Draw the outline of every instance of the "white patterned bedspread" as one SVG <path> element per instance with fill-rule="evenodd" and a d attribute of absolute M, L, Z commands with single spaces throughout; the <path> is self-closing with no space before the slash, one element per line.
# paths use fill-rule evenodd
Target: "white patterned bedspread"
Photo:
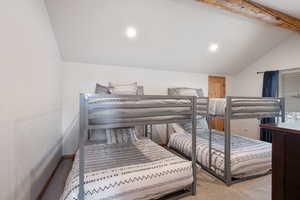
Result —
<path fill-rule="evenodd" d="M 85 182 L 84 186 L 85 192 L 85 200 L 115 200 L 154 199 L 165 195 L 171 192 L 179 190 L 189 185 L 193 182 L 192 170 L 192 166 L 191 162 L 183 159 L 166 150 L 148 139 L 144 139 L 130 144 L 115 144 L 109 145 L 105 144 L 87 145 L 85 151 L 86 155 L 85 168 Z M 79 189 L 78 182 L 78 160 L 79 156 L 77 152 L 72 169 L 68 177 L 63 195 L 61 196 L 61 200 L 73 200 L 77 199 Z"/>
<path fill-rule="evenodd" d="M 231 140 L 231 170 L 233 178 L 240 178 L 249 176 L 256 175 L 264 174 L 271 170 L 272 162 L 272 144 L 256 140 L 235 135 L 232 135 Z M 218 174 L 222 176 L 224 175 L 224 133 L 219 131 L 213 130 L 212 141 L 212 162 L 211 169 L 215 171 Z M 192 142 L 191 138 L 191 134 L 184 131 L 184 130 L 179 131 L 177 126 L 176 133 L 171 134 L 168 146 L 184 154 L 189 157 L 191 156 Z M 207 167 L 209 166 L 209 139 L 208 141 L 209 134 L 209 130 L 199 129 L 197 131 L 197 161 L 203 165 Z"/>

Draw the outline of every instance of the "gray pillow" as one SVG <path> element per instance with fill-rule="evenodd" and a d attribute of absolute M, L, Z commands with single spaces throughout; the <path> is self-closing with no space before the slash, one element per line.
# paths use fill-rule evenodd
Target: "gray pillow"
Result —
<path fill-rule="evenodd" d="M 95 92 L 97 94 L 111 94 L 109 88 L 100 84 L 96 83 L 96 87 Z"/>
<path fill-rule="evenodd" d="M 180 87 L 176 88 L 169 88 L 168 90 L 168 94 L 174 96 L 192 96 L 203 97 L 204 95 L 202 88 L 197 88 L 199 89 L 194 88 Z"/>

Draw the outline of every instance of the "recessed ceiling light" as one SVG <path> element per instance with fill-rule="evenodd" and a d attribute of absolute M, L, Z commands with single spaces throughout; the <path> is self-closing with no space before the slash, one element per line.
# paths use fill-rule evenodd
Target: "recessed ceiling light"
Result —
<path fill-rule="evenodd" d="M 210 44 L 209 48 L 210 52 L 214 52 L 218 51 L 219 47 L 220 46 L 216 43 L 211 43 L 213 44 Z"/>
<path fill-rule="evenodd" d="M 137 35 L 137 31 L 135 27 L 129 26 L 128 28 L 127 26 L 126 32 L 126 36 L 130 39 L 132 39 L 136 37 Z"/>

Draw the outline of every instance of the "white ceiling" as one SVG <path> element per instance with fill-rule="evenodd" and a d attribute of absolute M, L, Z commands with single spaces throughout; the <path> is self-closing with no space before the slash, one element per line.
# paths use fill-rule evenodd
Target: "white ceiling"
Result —
<path fill-rule="evenodd" d="M 295 17 L 300 18 L 300 1 L 298 0 L 268 0 L 270 1 L 262 0 L 253 0 L 256 2 L 264 5 L 277 10 L 285 13 Z"/>
<path fill-rule="evenodd" d="M 271 26 L 212 7 L 208 5 L 188 0 L 102 0 L 46 0 L 50 16 L 61 52 L 65 61 L 138 67 L 146 68 L 192 72 L 227 74 L 235 73 L 241 70 L 275 47 L 292 34 L 289 31 Z M 130 40 L 125 37 L 125 30 L 127 26 L 135 26 L 138 30 L 138 37 L 134 40 Z M 218 53 L 210 53 L 208 48 L 211 43 L 218 43 L 220 47 Z"/>

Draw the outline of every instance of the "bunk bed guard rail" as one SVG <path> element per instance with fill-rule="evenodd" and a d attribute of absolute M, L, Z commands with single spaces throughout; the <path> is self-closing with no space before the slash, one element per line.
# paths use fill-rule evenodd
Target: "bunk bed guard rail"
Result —
<path fill-rule="evenodd" d="M 199 114 L 208 116 L 208 98 L 198 98 L 190 96 L 173 96 L 151 95 L 136 96 L 134 95 L 118 95 L 96 94 L 80 94 L 80 114 L 79 155 L 79 189 L 78 200 L 84 200 L 84 146 L 88 136 L 88 132 L 93 129 L 98 129 L 119 128 L 130 127 L 138 125 L 165 124 L 172 123 L 181 123 L 189 121 L 192 121 L 193 126 L 192 137 L 192 157 L 193 177 L 192 194 L 196 194 L 196 115 Z"/>
<path fill-rule="evenodd" d="M 281 117 L 284 122 L 285 118 L 285 99 L 283 98 L 265 97 L 240 97 L 228 96 L 226 100 L 227 104 L 226 105 L 226 113 L 230 115 L 229 118 L 232 119 L 239 119 L 256 118 L 258 119 L 274 117 Z"/>

